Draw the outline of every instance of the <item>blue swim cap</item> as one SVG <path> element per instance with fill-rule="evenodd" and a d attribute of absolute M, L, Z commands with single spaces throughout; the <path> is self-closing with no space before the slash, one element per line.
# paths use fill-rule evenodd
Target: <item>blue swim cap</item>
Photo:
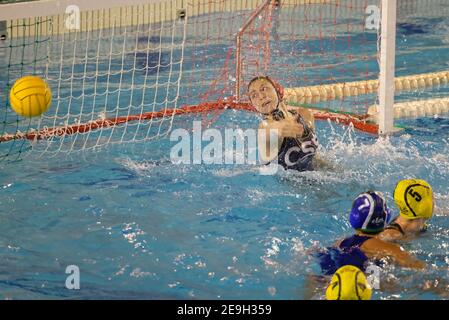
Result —
<path fill-rule="evenodd" d="M 368 191 L 361 194 L 354 200 L 351 211 L 349 220 L 352 227 L 357 230 L 368 233 L 377 233 L 382 231 L 390 222 L 392 217 L 390 209 L 387 208 L 386 202 L 383 196 L 380 192 Z"/>

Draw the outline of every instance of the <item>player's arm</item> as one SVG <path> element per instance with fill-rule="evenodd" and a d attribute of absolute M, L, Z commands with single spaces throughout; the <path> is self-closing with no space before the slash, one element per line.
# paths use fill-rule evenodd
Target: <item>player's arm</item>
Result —
<path fill-rule="evenodd" d="M 309 109 L 301 107 L 290 107 L 291 110 L 294 110 L 299 113 L 304 120 L 307 125 L 314 130 L 315 130 L 315 119 L 312 111 Z"/>
<path fill-rule="evenodd" d="M 365 242 L 362 246 L 363 251 L 370 256 L 370 258 L 382 259 L 383 258 L 390 258 L 396 262 L 400 266 L 409 268 L 418 269 L 423 269 L 427 266 L 424 262 L 418 259 L 398 245 L 393 243 L 386 242 L 376 238 L 373 238 Z"/>

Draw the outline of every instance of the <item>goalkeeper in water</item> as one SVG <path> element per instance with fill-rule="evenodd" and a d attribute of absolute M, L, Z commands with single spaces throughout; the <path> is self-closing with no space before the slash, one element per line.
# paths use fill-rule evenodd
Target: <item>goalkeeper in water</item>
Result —
<path fill-rule="evenodd" d="M 313 114 L 309 109 L 298 107 L 289 107 L 283 100 L 284 89 L 272 79 L 266 76 L 260 76 L 251 80 L 248 86 L 248 93 L 251 104 L 255 107 L 258 112 L 262 114 L 264 119 L 259 126 L 259 141 L 264 141 L 264 137 L 267 144 L 261 144 L 260 157 L 265 162 L 271 162 L 275 161 L 285 169 L 291 169 L 301 171 L 313 170 L 316 165 L 316 156 L 318 145 L 318 141 L 315 132 L 315 122 Z M 270 130 L 277 130 L 277 149 L 275 143 L 270 143 Z"/>

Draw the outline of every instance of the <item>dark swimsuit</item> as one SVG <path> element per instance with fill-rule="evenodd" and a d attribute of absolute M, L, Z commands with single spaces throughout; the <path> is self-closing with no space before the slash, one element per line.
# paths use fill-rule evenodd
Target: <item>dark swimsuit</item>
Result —
<path fill-rule="evenodd" d="M 400 232 L 402 236 L 405 236 L 405 233 L 402 228 L 399 224 L 393 221 L 394 222 L 391 222 L 386 228 L 385 226 L 385 230 L 394 230 Z"/>
<path fill-rule="evenodd" d="M 372 238 L 367 236 L 354 235 L 343 240 L 340 244 L 338 248 L 332 247 L 317 253 L 317 257 L 323 274 L 328 275 L 332 275 L 341 267 L 347 265 L 353 265 L 365 272 L 369 259 L 360 248 L 365 242 Z M 379 260 L 374 262 L 379 266 Z"/>
<path fill-rule="evenodd" d="M 302 125 L 304 129 L 304 132 L 302 136 L 297 138 L 289 137 L 284 138 L 284 139 L 278 153 L 277 159 L 277 163 L 285 169 L 291 169 L 299 171 L 307 171 L 314 170 L 313 165 L 313 158 L 315 157 L 318 146 L 318 140 L 312 128 L 307 125 L 302 117 L 294 110 L 288 110 L 292 115 L 297 116 L 298 123 Z M 284 113 L 278 109 L 271 113 L 274 120 L 278 121 L 285 118 Z"/>
<path fill-rule="evenodd" d="M 402 236 L 405 236 L 406 234 L 405 232 L 399 224 L 394 219 L 389 225 L 385 227 L 385 230 L 394 230 L 400 232 Z M 423 233 L 427 231 L 427 225 L 425 225 L 423 229 L 418 232 Z"/>

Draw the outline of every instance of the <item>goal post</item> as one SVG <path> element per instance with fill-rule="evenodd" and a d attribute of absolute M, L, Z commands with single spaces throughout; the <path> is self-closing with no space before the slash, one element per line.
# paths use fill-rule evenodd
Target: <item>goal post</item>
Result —
<path fill-rule="evenodd" d="M 379 128 L 379 134 L 385 135 L 394 132 L 394 112 L 393 108 L 394 104 L 395 86 L 395 68 L 396 46 L 396 24 L 397 0 L 382 0 L 381 7 L 381 39 L 380 62 L 379 85 L 379 114 L 378 118 Z"/>

